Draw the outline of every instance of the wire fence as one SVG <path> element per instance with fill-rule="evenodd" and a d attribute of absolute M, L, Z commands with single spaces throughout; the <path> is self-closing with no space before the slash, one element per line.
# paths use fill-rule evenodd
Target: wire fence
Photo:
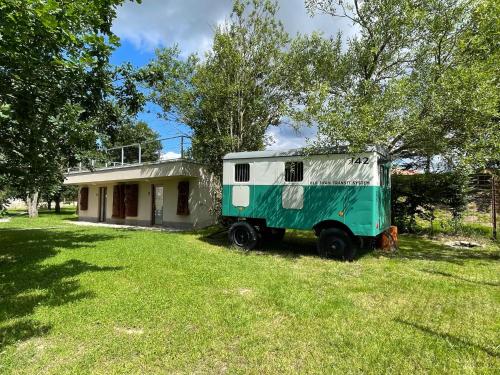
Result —
<path fill-rule="evenodd" d="M 492 233 L 493 238 L 497 239 L 497 228 L 500 198 L 500 179 L 495 174 L 482 172 L 483 173 L 476 173 L 470 177 L 469 190 L 469 199 L 470 203 L 468 207 L 468 215 L 463 219 L 468 223 L 478 225 L 491 225 Z"/>
<path fill-rule="evenodd" d="M 470 174 L 466 194 L 466 207 L 459 217 L 454 217 L 454 214 L 450 208 L 443 205 L 436 206 L 429 216 L 433 218 L 431 222 L 424 223 L 421 220 L 421 229 L 430 231 L 433 234 L 441 233 L 446 234 L 462 235 L 466 237 L 490 237 L 496 240 L 498 236 L 498 228 L 500 193 L 500 178 L 492 172 L 482 172 L 471 175 Z M 423 207 L 420 212 L 424 213 Z"/>

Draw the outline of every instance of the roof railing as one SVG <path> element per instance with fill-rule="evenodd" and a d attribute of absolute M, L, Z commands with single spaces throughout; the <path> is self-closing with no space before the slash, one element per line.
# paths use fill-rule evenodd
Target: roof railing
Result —
<path fill-rule="evenodd" d="M 88 167 L 81 162 L 79 162 L 78 166 L 73 168 L 68 168 L 68 173 L 75 172 L 81 172 L 105 168 L 113 168 L 150 163 L 158 162 L 166 160 L 173 160 L 186 159 L 188 154 L 187 149 L 190 145 L 191 137 L 184 135 L 179 136 L 168 137 L 140 143 L 136 143 L 102 149 L 103 156 L 103 160 L 91 160 Z"/>

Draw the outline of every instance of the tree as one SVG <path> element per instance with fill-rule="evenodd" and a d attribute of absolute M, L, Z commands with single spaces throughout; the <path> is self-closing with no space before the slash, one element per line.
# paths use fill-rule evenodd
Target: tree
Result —
<path fill-rule="evenodd" d="M 114 47 L 118 46 L 118 38 L 110 31 L 116 8 L 124 0 L 83 0 L 79 1 L 43 0 L 3 0 L 0 5 L 0 173 L 6 177 L 10 185 L 27 199 L 30 217 L 37 216 L 38 192 L 57 188 L 62 180 L 64 170 L 80 161 L 91 158 L 98 147 L 99 134 L 106 130 L 108 125 L 100 123 L 97 114 L 103 112 L 103 101 L 115 91 L 113 83 L 115 72 L 109 68 L 109 57 Z M 124 87 L 123 92 L 129 92 L 129 87 Z"/>
<path fill-rule="evenodd" d="M 159 133 L 150 128 L 147 123 L 140 121 L 129 121 L 114 131 L 106 142 L 106 146 L 107 148 L 120 146 L 141 144 L 141 158 L 142 162 L 150 162 L 159 160 L 161 154 L 162 146 L 161 141 L 159 141 Z M 133 146 L 131 147 L 124 148 L 124 160 L 132 162 L 138 162 L 138 146 Z"/>
<path fill-rule="evenodd" d="M 359 32 L 347 41 L 347 45 L 342 49 L 341 37 L 325 39 L 318 35 L 297 38 L 292 47 L 290 57 L 297 67 L 297 61 L 306 62 L 294 82 L 303 107 L 291 111 L 294 119 L 318 124 L 320 138 L 319 145 L 349 144 L 354 151 L 373 143 L 385 145 L 392 154 L 422 162 L 422 166 L 429 170 L 431 160 L 437 156 L 454 166 L 465 163 L 485 164 L 490 158 L 498 158 L 498 111 L 499 107 L 498 68 L 487 56 L 498 56 L 498 45 L 491 36 L 498 32 L 498 23 L 493 22 L 495 1 L 474 1 L 436 0 L 421 2 L 390 0 L 360 1 L 306 0 L 306 5 L 312 14 L 319 12 L 349 19 Z M 476 46 L 482 45 L 483 56 L 469 52 L 471 39 Z"/>
<path fill-rule="evenodd" d="M 182 61 L 177 48 L 168 48 L 158 51 L 156 58 L 142 71 L 141 78 L 148 88 L 152 90 L 152 100 L 161 106 L 166 117 L 184 123 L 192 129 L 192 155 L 209 166 L 220 175 L 222 170 L 222 156 L 228 152 L 263 149 L 266 142 L 265 133 L 269 126 L 278 125 L 285 112 L 289 94 L 284 77 L 287 69 L 284 62 L 289 39 L 280 22 L 275 19 L 278 7 L 275 1 L 263 0 L 244 1 L 236 0 L 229 20 L 216 28 L 212 48 L 201 62 L 195 55 Z"/>

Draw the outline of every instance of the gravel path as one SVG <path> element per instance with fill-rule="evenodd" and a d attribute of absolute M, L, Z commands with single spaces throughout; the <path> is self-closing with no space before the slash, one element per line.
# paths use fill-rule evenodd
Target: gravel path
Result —
<path fill-rule="evenodd" d="M 141 230 L 158 231 L 179 232 L 186 231 L 178 228 L 168 227 L 153 227 L 137 226 L 118 224 L 100 223 L 80 221 L 69 221 L 69 223 L 80 226 L 89 226 L 100 227 L 115 228 L 122 229 Z"/>

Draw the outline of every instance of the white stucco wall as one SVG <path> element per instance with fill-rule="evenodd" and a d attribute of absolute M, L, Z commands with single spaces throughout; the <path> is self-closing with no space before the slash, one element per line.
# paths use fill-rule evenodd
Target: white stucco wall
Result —
<path fill-rule="evenodd" d="M 88 198 L 88 210 L 83 210 L 79 209 L 78 215 L 81 220 L 98 221 L 98 210 L 99 194 L 99 190 L 97 186 L 92 186 L 84 185 L 79 188 L 85 187 L 89 187 Z"/>

